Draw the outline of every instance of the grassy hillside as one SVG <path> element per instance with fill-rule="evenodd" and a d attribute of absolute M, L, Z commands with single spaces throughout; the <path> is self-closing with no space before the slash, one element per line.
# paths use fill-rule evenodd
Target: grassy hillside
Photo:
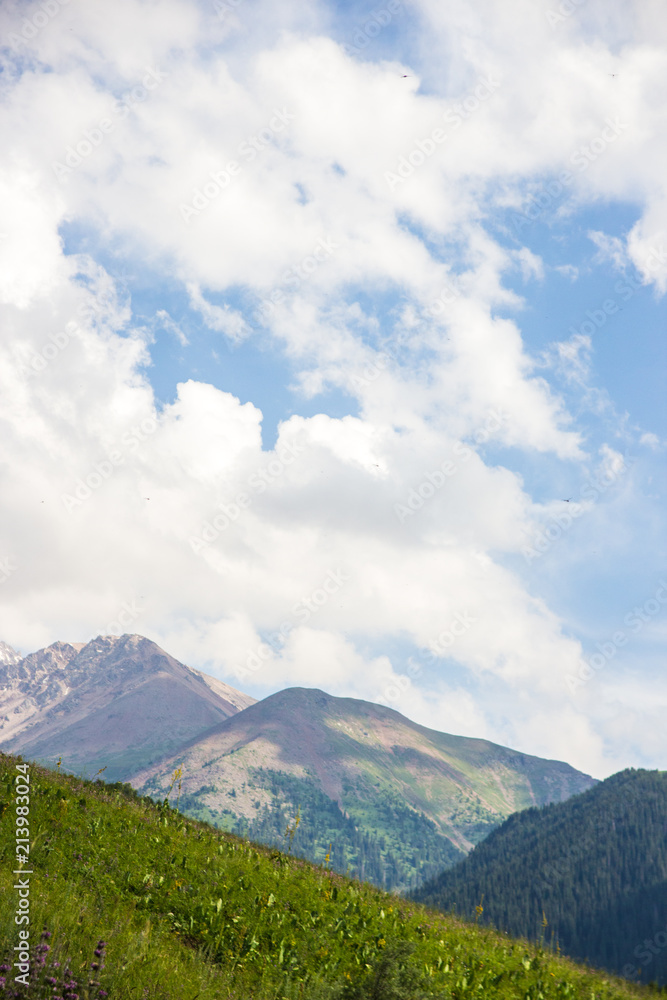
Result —
<path fill-rule="evenodd" d="M 184 748 L 132 777 L 132 784 L 145 794 L 162 797 L 175 767 L 183 767 L 183 808 L 191 815 L 268 844 L 280 844 L 287 823 L 300 806 L 304 815 L 294 847 L 318 863 L 329 853 L 333 869 L 372 881 L 383 888 L 410 889 L 459 859 L 514 810 L 564 799 L 594 784 L 594 780 L 562 762 L 533 757 L 486 741 L 449 735 L 420 726 L 391 709 L 355 699 L 334 697 L 316 689 L 292 688 L 277 693 L 226 720 Z"/>
<path fill-rule="evenodd" d="M 128 786 L 105 786 L 29 766 L 30 924 L 34 982 L 20 997 L 77 996 L 83 1000 L 136 997 L 146 1000 L 403 1000 L 490 998 L 609 1000 L 650 996 L 648 990 L 579 967 L 542 949 L 440 915 L 369 886 L 356 883 L 298 859 L 246 842 L 184 817 L 175 810 L 139 799 Z M 18 939 L 15 855 L 17 758 L 0 756 L 1 837 L 0 940 L 8 960 Z M 0 983 L 0 996 L 11 996 L 12 970 L 3 969 L 8 984 Z"/>
<path fill-rule="evenodd" d="M 667 983 L 667 771 L 625 770 L 564 803 L 524 811 L 511 817 L 457 866 L 441 874 L 414 895 L 422 901 L 469 917 L 483 896 L 483 921 L 516 935 L 537 938 L 544 934 L 543 921 L 548 920 L 547 935 L 554 935 L 565 953 L 640 980 Z"/>

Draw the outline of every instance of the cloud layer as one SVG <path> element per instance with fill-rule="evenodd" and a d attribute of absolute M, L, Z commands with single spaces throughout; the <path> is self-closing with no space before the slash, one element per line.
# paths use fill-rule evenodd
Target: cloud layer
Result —
<path fill-rule="evenodd" d="M 123 0 L 110 18 L 99 4 L 53 2 L 3 8 L 3 134 L 11 137 L 0 153 L 1 448 L 3 472 L 0 549 L 6 564 L 0 636 L 27 651 L 59 638 L 77 640 L 120 626 L 156 638 L 174 654 L 254 693 L 298 683 L 388 703 L 434 728 L 490 738 L 603 774 L 632 762 L 658 762 L 665 748 L 651 732 L 667 696 L 649 670 L 661 616 L 649 615 L 635 636 L 636 660 L 610 661 L 583 685 L 567 683 L 588 665 L 585 638 L 541 568 L 563 571 L 569 549 L 611 531 L 632 531 L 640 461 L 631 467 L 623 453 L 660 454 L 654 428 L 619 422 L 612 439 L 604 413 L 591 429 L 577 406 L 589 398 L 590 337 L 559 342 L 539 356 L 522 335 L 522 309 L 551 266 L 526 243 L 536 211 L 565 219 L 603 201 L 635 205 L 636 221 L 622 238 L 595 228 L 590 240 L 610 269 L 625 269 L 660 296 L 667 285 L 667 201 L 664 188 L 667 22 L 659 3 L 582 4 L 571 15 L 528 1 L 394 5 L 373 31 L 363 19 L 346 38 L 378 36 L 375 50 L 342 40 L 335 7 L 284 8 L 279 25 L 250 0 L 224 11 L 193 3 Z M 292 368 L 296 413 L 284 415 L 274 447 L 263 446 L 261 397 L 241 403 L 219 377 L 177 378 L 168 400 L 154 388 L 161 338 L 172 335 L 185 350 L 195 320 L 229 348 L 278 349 Z M 109 261 L 160 277 L 181 299 L 182 317 L 156 307 L 152 325 L 143 322 Z M 347 401 L 348 415 L 300 414 L 298 403 L 334 391 Z M 539 498 L 566 478 L 578 484 L 577 501 Z M 392 41 L 400 17 L 410 45 Z M 650 576 L 642 604 L 659 588 Z"/>

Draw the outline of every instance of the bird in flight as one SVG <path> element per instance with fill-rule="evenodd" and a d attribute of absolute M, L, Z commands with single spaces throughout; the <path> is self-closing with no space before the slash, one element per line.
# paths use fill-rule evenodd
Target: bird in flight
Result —
<path fill-rule="evenodd" d="M 569 503 L 572 499 L 573 498 L 568 498 L 566 499 L 562 498 L 562 502 L 567 502 Z"/>

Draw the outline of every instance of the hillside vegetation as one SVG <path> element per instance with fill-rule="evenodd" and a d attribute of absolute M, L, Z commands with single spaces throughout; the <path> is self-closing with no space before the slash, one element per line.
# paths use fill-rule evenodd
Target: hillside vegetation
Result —
<path fill-rule="evenodd" d="M 278 692 L 226 719 L 184 747 L 131 777 L 131 783 L 141 792 L 162 800 L 174 769 L 183 767 L 183 812 L 268 845 L 279 845 L 287 822 L 300 806 L 303 817 L 294 842 L 295 850 L 319 864 L 328 853 L 331 867 L 388 889 L 410 890 L 460 859 L 506 817 L 518 809 L 566 799 L 596 782 L 564 762 L 541 759 L 483 740 L 445 734 L 423 727 L 389 708 L 355 699 L 334 697 L 316 689 L 292 688 Z"/>
<path fill-rule="evenodd" d="M 475 915 L 475 908 L 483 897 L 483 921 L 511 934 L 539 939 L 546 931 L 568 955 L 646 982 L 667 983 L 667 772 L 628 769 L 565 802 L 516 813 L 487 837 L 466 859 L 416 891 L 414 898 L 464 916 Z"/>
<path fill-rule="evenodd" d="M 296 1000 L 424 1000 L 429 997 L 601 1000 L 648 996 L 646 989 L 581 968 L 540 948 L 443 916 L 284 853 L 257 846 L 182 816 L 176 809 L 141 799 L 128 787 L 81 780 L 30 765 L 30 922 L 35 982 L 18 996 L 64 996 L 103 1000 L 104 996 L 148 1000 Z M 7 958 L 17 942 L 15 853 L 17 757 L 0 757 L 1 840 L 0 941 Z M 1 995 L 12 996 L 13 971 L 5 969 L 7 987 Z"/>

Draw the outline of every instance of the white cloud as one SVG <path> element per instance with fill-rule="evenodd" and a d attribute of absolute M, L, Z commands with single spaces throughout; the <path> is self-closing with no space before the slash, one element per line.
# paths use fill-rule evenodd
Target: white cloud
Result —
<path fill-rule="evenodd" d="M 665 52 L 648 19 L 631 4 L 632 31 L 623 39 L 615 19 L 600 24 L 595 0 L 564 25 L 550 27 L 540 5 L 524 0 L 442 4 L 421 0 L 414 27 L 418 68 L 405 80 L 401 60 L 356 60 L 327 35 L 328 8 L 267 5 L 249 33 L 242 7 L 226 22 L 192 3 L 122 1 L 110 19 L 101 6 L 72 2 L 25 46 L 29 59 L 7 57 L 0 186 L 3 209 L 0 280 L 3 320 L 0 454 L 9 487 L 0 500 L 0 550 L 17 563 L 0 620 L 0 636 L 28 650 L 57 638 L 74 639 L 115 618 L 123 601 L 140 597 L 137 627 L 183 658 L 235 681 L 235 667 L 283 622 L 291 623 L 288 640 L 252 675 L 257 685 L 311 684 L 373 700 L 402 674 L 381 647 L 400 639 L 423 650 L 463 619 L 473 619 L 427 674 L 415 678 L 400 705 L 425 724 L 492 738 L 600 771 L 610 758 L 607 724 L 571 703 L 562 677 L 582 656 L 566 625 L 514 567 L 533 521 L 542 514 L 506 453 L 585 473 L 586 435 L 521 338 L 521 299 L 506 283 L 513 270 L 542 282 L 544 260 L 524 245 L 507 249 L 490 220 L 498 205 L 524 205 L 565 169 L 570 173 L 553 211 L 603 199 L 634 200 L 643 214 L 625 242 L 596 232 L 593 240 L 617 264 L 627 256 L 660 293 L 666 286 L 660 234 L 666 230 L 661 109 Z M 306 398 L 335 387 L 357 398 L 358 416 L 295 415 L 281 423 L 275 448 L 262 449 L 261 408 L 200 379 L 180 380 L 174 401 L 158 407 L 150 383 L 150 333 L 136 325 L 127 300 L 95 257 L 109 249 L 152 267 L 215 330 L 236 345 L 253 337 L 283 351 Z M 554 345 L 548 359 L 579 386 L 589 378 L 590 339 L 580 336 Z M 305 623 L 293 610 L 339 569 L 350 579 Z M 63 233 L 78 226 L 94 231 L 89 255 L 64 253 Z M 151 323 L 192 347 L 174 311 L 158 308 Z M 620 475 L 624 456 L 605 443 L 597 474 Z M 2 12 L 2 31 L 20 29 L 22 8 Z M 472 692 L 449 678 L 452 661 L 470 678 Z M 240 289 L 246 302 L 274 303 L 262 310 L 231 305 Z M 578 268 L 565 262 L 557 269 L 574 278 Z"/>
<path fill-rule="evenodd" d="M 628 258 L 627 249 L 622 238 L 610 236 L 600 231 L 590 231 L 588 236 L 598 248 L 596 259 L 601 262 L 610 261 L 616 269 L 622 270 L 628 265 Z"/>
<path fill-rule="evenodd" d="M 234 343 L 240 342 L 249 335 L 250 329 L 240 312 L 227 305 L 223 307 L 216 306 L 208 302 L 201 293 L 200 289 L 192 283 L 188 283 L 187 288 L 192 307 L 201 313 L 205 323 L 209 328 L 223 333 Z"/>
<path fill-rule="evenodd" d="M 165 330 L 173 334 L 182 346 L 187 346 L 189 342 L 187 337 L 176 322 L 175 323 L 167 311 L 162 309 L 157 311 L 155 318 L 156 325 Z"/>

